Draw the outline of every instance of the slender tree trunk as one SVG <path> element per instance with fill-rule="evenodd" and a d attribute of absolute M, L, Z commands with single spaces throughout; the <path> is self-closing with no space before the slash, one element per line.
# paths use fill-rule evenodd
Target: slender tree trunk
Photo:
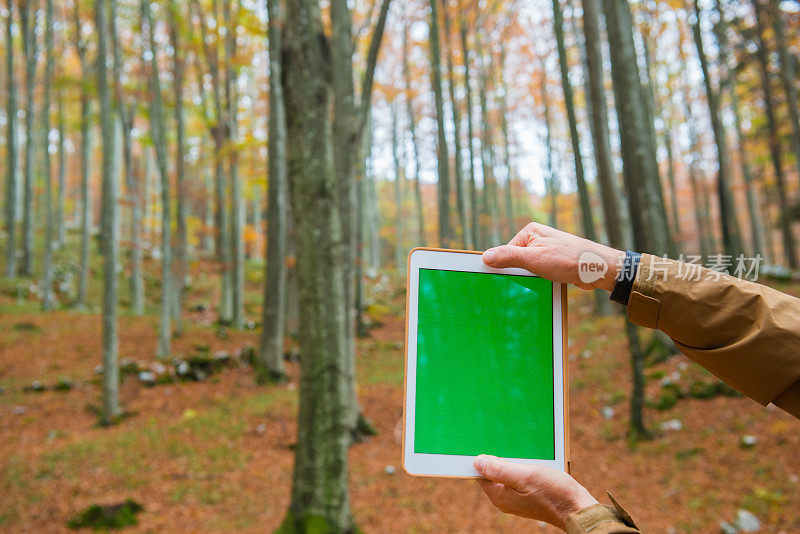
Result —
<path fill-rule="evenodd" d="M 392 103 L 392 148 L 394 163 L 394 190 L 395 212 L 395 265 L 398 273 L 403 274 L 405 270 L 403 236 L 402 190 L 402 182 L 404 173 L 400 155 L 400 143 L 398 137 L 398 112 L 396 103 Z"/>
<path fill-rule="evenodd" d="M 409 59 L 408 36 L 408 27 L 404 24 L 403 29 L 403 71 L 405 90 L 405 98 L 413 151 L 414 163 L 414 176 L 413 180 L 414 186 L 415 216 L 417 224 L 417 242 L 419 246 L 425 246 L 426 241 L 425 238 L 423 204 L 420 181 L 420 160 L 418 148 L 418 143 L 415 125 L 416 121 L 413 107 L 413 103 Z"/>
<path fill-rule="evenodd" d="M 513 184 L 512 180 L 513 176 L 510 154 L 510 147 L 508 123 L 508 88 L 505 79 L 505 45 L 501 38 L 500 45 L 500 67 L 499 78 L 502 89 L 502 93 L 499 97 L 499 103 L 501 127 L 501 131 L 503 143 L 503 162 L 506 172 L 505 192 L 506 210 L 506 221 L 508 229 L 508 234 L 509 240 L 516 232 L 516 227 L 514 217 L 513 190 Z"/>
<path fill-rule="evenodd" d="M 161 305 L 157 357 L 161 359 L 168 357 L 171 351 L 172 328 L 171 324 L 172 288 L 172 251 L 171 228 L 171 205 L 166 143 L 158 62 L 155 41 L 155 25 L 152 19 L 150 3 L 146 0 L 142 0 L 141 6 L 144 24 L 147 28 L 147 45 L 150 55 L 149 89 L 150 95 L 150 118 L 151 134 L 156 154 L 156 166 L 160 178 L 162 210 L 161 232 L 162 242 L 161 251 L 162 269 Z"/>
<path fill-rule="evenodd" d="M 80 91 L 80 184 L 81 219 L 81 243 L 79 279 L 76 305 L 80 307 L 86 306 L 88 287 L 90 246 L 91 242 L 90 230 L 91 218 L 90 179 L 91 132 L 90 125 L 91 103 L 88 93 L 88 82 L 90 71 L 90 67 L 86 54 L 86 44 L 80 36 L 81 17 L 76 2 L 75 7 L 76 46 L 81 67 L 82 81 Z"/>
<path fill-rule="evenodd" d="M 6 134 L 7 148 L 6 202 L 5 209 L 5 227 L 7 236 L 6 243 L 6 258 L 5 273 L 7 278 L 12 278 L 16 276 L 17 257 L 16 240 L 17 171 L 17 137 L 16 133 L 17 95 L 17 86 L 14 74 L 14 53 L 13 22 L 14 4 L 13 0 L 7 0 L 8 20 L 6 31 L 7 87 L 7 130 Z"/>
<path fill-rule="evenodd" d="M 482 239 L 482 247 L 486 248 L 500 244 L 500 240 L 497 215 L 494 211 L 496 191 L 496 184 L 493 173 L 492 156 L 492 138 L 487 99 L 488 84 L 491 79 L 491 61 L 484 56 L 480 41 L 477 41 L 477 55 L 481 58 L 479 98 L 481 130 L 480 148 L 483 184 L 482 209 L 484 217 L 488 219 Z"/>
<path fill-rule="evenodd" d="M 540 57 L 542 73 L 540 87 L 540 97 L 542 101 L 545 129 L 546 165 L 546 173 L 545 182 L 550 203 L 548 223 L 551 227 L 556 227 L 558 219 L 557 201 L 560 185 L 554 169 L 551 124 L 551 113 L 548 94 L 546 64 Z"/>
<path fill-rule="evenodd" d="M 182 304 L 185 298 L 186 280 L 188 273 L 188 247 L 185 179 L 186 157 L 185 124 L 183 100 L 185 73 L 185 64 L 180 37 L 182 15 L 179 11 L 180 8 L 176 0 L 170 0 L 168 8 L 169 20 L 169 32 L 173 55 L 174 112 L 176 132 L 176 157 L 175 174 L 176 178 L 177 244 L 177 262 L 174 281 L 174 290 L 176 302 L 175 309 L 175 328 L 177 333 L 182 332 Z"/>
<path fill-rule="evenodd" d="M 20 274 L 24 276 L 32 276 L 34 223 L 33 218 L 33 199 L 35 149 L 36 141 L 34 129 L 35 106 L 34 99 L 34 86 L 37 58 L 36 21 L 36 0 L 24 0 L 20 5 L 20 9 L 23 38 L 23 47 L 26 60 L 26 74 L 25 78 L 26 92 L 25 126 L 26 136 L 24 167 L 24 193 L 22 241 L 22 260 L 20 266 Z"/>
<path fill-rule="evenodd" d="M 758 213 L 758 202 L 748 155 L 745 148 L 745 142 L 742 130 L 739 102 L 737 92 L 736 73 L 734 69 L 729 68 L 728 38 L 727 34 L 728 28 L 721 5 L 720 0 L 715 0 L 715 7 L 718 17 L 714 30 L 717 39 L 719 63 L 724 66 L 726 75 L 720 89 L 720 95 L 726 88 L 730 95 L 730 107 L 733 112 L 739 162 L 745 187 L 748 215 L 750 222 L 750 237 L 753 256 L 763 254 L 764 250 L 762 238 L 763 231 L 761 218 Z"/>
<path fill-rule="evenodd" d="M 56 234 L 56 239 L 57 247 L 61 248 L 65 241 L 65 198 L 66 176 L 65 126 L 64 109 L 64 100 L 63 87 L 58 87 L 58 136 L 58 160 L 59 164 L 56 218 L 57 229 Z"/>
<path fill-rule="evenodd" d="M 439 235 L 440 245 L 446 248 L 452 246 L 454 239 L 450 224 L 449 154 L 446 137 L 443 94 L 442 87 L 441 58 L 439 29 L 438 6 L 439 0 L 428 0 L 431 8 L 429 25 L 430 29 L 430 35 L 429 39 L 430 45 L 432 76 L 432 89 L 434 93 L 437 127 L 438 188 L 439 224 Z"/>
<path fill-rule="evenodd" d="M 261 340 L 259 352 L 259 364 L 256 377 L 257 382 L 281 381 L 286 378 L 283 346 L 285 322 L 287 273 L 286 266 L 288 201 L 287 164 L 286 158 L 287 138 L 283 90 L 281 82 L 282 73 L 281 54 L 283 35 L 284 16 L 280 0 L 267 0 L 269 20 L 268 32 L 269 44 L 270 77 L 269 154 L 269 169 L 267 199 L 267 239 L 265 285 Z"/>
<path fill-rule="evenodd" d="M 725 252 L 735 258 L 744 252 L 739 225 L 734 202 L 729 184 L 729 157 L 727 143 L 727 135 L 720 114 L 719 94 L 713 87 L 709 72 L 708 63 L 703 45 L 702 34 L 700 26 L 700 12 L 698 0 L 694 0 L 694 15 L 695 19 L 692 25 L 693 34 L 702 70 L 713 131 L 718 154 L 717 192 L 719 207 L 719 221 L 723 238 L 723 245 Z"/>
<path fill-rule="evenodd" d="M 242 198 L 241 181 L 239 175 L 239 151 L 236 141 L 238 126 L 237 118 L 238 98 L 238 91 L 235 84 L 237 73 L 235 65 L 236 47 L 236 31 L 231 4 L 233 0 L 223 0 L 223 21 L 227 29 L 225 43 L 225 56 L 226 70 L 225 83 L 226 97 L 228 108 L 227 113 L 229 146 L 229 172 L 231 184 L 231 201 L 232 209 L 231 214 L 230 237 L 232 268 L 231 298 L 232 302 L 232 320 L 235 327 L 240 329 L 244 327 L 244 249 L 242 219 Z"/>
<path fill-rule="evenodd" d="M 448 76 L 449 97 L 450 97 L 454 131 L 454 142 L 455 168 L 456 204 L 458 213 L 462 242 L 465 249 L 471 249 L 470 234 L 468 223 L 463 187 L 463 162 L 461 144 L 461 119 L 458 102 L 456 98 L 456 83 L 453 65 L 453 45 L 451 39 L 451 23 L 446 3 L 443 6 L 443 14 L 445 38 L 447 45 L 447 55 L 446 60 Z"/>
<path fill-rule="evenodd" d="M 43 153 L 43 176 L 45 183 L 45 237 L 43 247 L 44 251 L 43 255 L 42 304 L 43 311 L 49 311 L 54 307 L 52 287 L 52 260 L 54 225 L 52 203 L 52 177 L 51 160 L 49 149 L 51 94 L 50 88 L 52 84 L 54 65 L 53 50 L 54 46 L 53 29 L 53 0 L 46 0 L 45 31 L 45 52 L 46 60 L 43 90 L 42 119 Z"/>
<path fill-rule="evenodd" d="M 793 232 L 789 215 L 789 201 L 784 172 L 781 160 L 781 146 L 778 130 L 778 126 L 773 105 L 773 100 L 769 66 L 769 55 L 764 38 L 765 26 L 763 19 L 764 14 L 759 0 L 753 0 L 753 5 L 756 16 L 758 47 L 757 56 L 760 64 L 762 88 L 769 135 L 769 144 L 772 163 L 774 168 L 777 192 L 780 210 L 779 219 L 783 237 L 784 252 L 788 266 L 792 270 L 797 269 L 799 265 L 795 238 Z"/>
<path fill-rule="evenodd" d="M 206 253 L 210 255 L 214 253 L 215 243 L 214 234 L 215 236 L 214 215 L 214 188 L 211 168 L 207 157 L 203 157 L 202 170 L 204 178 L 205 192 L 205 209 L 204 213 L 205 217 L 204 224 L 204 249 Z M 207 146 L 207 142 L 203 142 L 204 152 L 204 156 L 208 153 Z"/>
<path fill-rule="evenodd" d="M 474 247 L 479 248 L 479 220 L 476 177 L 473 129 L 472 88 L 470 72 L 470 68 L 471 64 L 467 38 L 467 30 L 464 19 L 462 17 L 460 28 L 461 43 L 464 62 L 464 75 L 466 95 L 465 96 L 465 101 L 467 117 L 467 132 L 470 179 L 469 187 L 470 223 L 471 241 Z"/>
<path fill-rule="evenodd" d="M 102 178 L 105 184 L 103 202 L 107 225 L 103 232 L 104 246 L 103 346 L 103 410 L 101 418 L 101 424 L 112 424 L 120 414 L 119 397 L 118 340 L 117 323 L 118 284 L 117 278 L 118 250 L 117 219 L 118 215 L 117 196 L 117 177 L 113 171 L 113 159 L 115 151 L 112 112 L 108 83 L 107 64 L 108 55 L 107 44 L 108 35 L 107 6 L 105 0 L 95 0 L 95 12 L 98 40 L 96 73 L 100 112 L 100 120 L 102 135 Z"/>
<path fill-rule="evenodd" d="M 800 111 L 798 107 L 799 100 L 798 95 L 796 71 L 796 60 L 788 50 L 785 26 L 779 0 L 769 0 L 769 7 L 771 12 L 772 22 L 780 64 L 779 72 L 786 97 L 787 106 L 792 130 L 792 134 L 789 138 L 798 174 L 798 181 L 800 181 Z"/>
<path fill-rule="evenodd" d="M 330 99 L 328 48 L 318 3 L 314 0 L 286 0 L 285 42 L 282 56 L 284 60 L 282 78 L 287 118 L 288 160 L 289 184 L 296 239 L 298 288 L 300 292 L 300 346 L 302 351 L 297 446 L 291 502 L 283 529 L 294 532 L 325 531 L 350 533 L 354 528 L 350 505 L 347 475 L 347 453 L 351 434 L 350 417 L 352 398 L 344 376 L 348 373 L 347 326 L 344 305 L 346 248 L 342 246 L 342 228 L 337 203 L 329 109 Z"/>

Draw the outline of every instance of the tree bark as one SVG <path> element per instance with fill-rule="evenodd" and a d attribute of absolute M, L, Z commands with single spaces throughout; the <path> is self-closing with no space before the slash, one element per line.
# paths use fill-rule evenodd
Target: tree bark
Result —
<path fill-rule="evenodd" d="M 7 236 L 6 243 L 6 258 L 5 273 L 7 278 L 12 278 L 16 276 L 17 261 L 16 238 L 17 172 L 17 146 L 16 125 L 17 103 L 17 86 L 14 74 L 14 53 L 13 22 L 14 4 L 13 0 L 8 0 L 7 4 L 8 16 L 8 21 L 6 29 L 7 89 L 7 131 L 6 135 L 7 147 L 7 160 L 5 222 L 5 227 Z"/>
<path fill-rule="evenodd" d="M 792 130 L 792 134 L 789 138 L 798 174 L 798 181 L 800 181 L 800 111 L 798 107 L 798 95 L 795 59 L 788 50 L 785 26 L 780 5 L 780 0 L 769 0 L 770 12 L 780 64 L 779 72 L 786 97 L 787 107 Z"/>
<path fill-rule="evenodd" d="M 606 232 L 610 243 L 618 243 L 623 246 L 623 235 L 620 217 L 621 212 L 616 174 L 613 165 L 613 155 L 610 144 L 609 123 L 603 69 L 603 61 L 601 47 L 601 33 L 599 21 L 599 9 L 598 0 L 582 0 L 583 18 L 583 30 L 586 44 L 586 82 L 587 100 L 591 104 L 590 123 L 597 173 L 597 177 L 602 203 Z"/>
<path fill-rule="evenodd" d="M 174 97 L 174 113 L 176 133 L 176 153 L 175 174 L 176 178 L 177 252 L 177 262 L 174 279 L 175 309 L 175 328 L 177 333 L 182 332 L 182 304 L 185 298 L 186 280 L 188 273 L 188 246 L 186 202 L 185 198 L 187 194 L 185 180 L 186 157 L 185 124 L 183 100 L 185 73 L 185 62 L 181 39 L 181 22 L 182 18 L 177 0 L 169 0 L 168 8 L 170 41 L 173 51 L 172 57 Z"/>
<path fill-rule="evenodd" d="M 437 126 L 438 191 L 439 223 L 439 235 L 440 245 L 445 248 L 453 247 L 454 237 L 451 229 L 450 218 L 449 156 L 445 128 L 444 105 L 442 86 L 441 59 L 438 11 L 438 4 L 440 0 L 428 0 L 431 8 L 429 27 L 430 31 L 429 39 L 431 58 L 432 80 L 432 88 L 434 95 Z"/>
<path fill-rule="evenodd" d="M 43 176 L 45 183 L 45 234 L 43 249 L 42 307 L 43 311 L 49 311 L 54 307 L 52 285 L 52 254 L 53 250 L 54 218 L 52 206 L 52 172 L 49 145 L 51 94 L 54 67 L 53 6 L 53 0 L 46 0 L 45 31 L 45 54 L 46 58 L 43 89 L 42 117 L 43 167 Z"/>
<path fill-rule="evenodd" d="M 113 423 L 120 414 L 119 397 L 119 382 L 117 316 L 118 290 L 117 274 L 118 260 L 118 242 L 117 227 L 118 209 L 117 202 L 118 178 L 113 171 L 113 160 L 115 151 L 112 112 L 108 83 L 107 64 L 108 55 L 107 42 L 109 30 L 107 20 L 107 4 L 105 0 L 95 0 L 95 12 L 98 40 L 96 73 L 102 137 L 102 178 L 105 185 L 103 189 L 103 203 L 107 226 L 103 230 L 104 250 L 103 344 L 103 409 L 100 423 L 107 425 Z"/>
<path fill-rule="evenodd" d="M 501 132 L 503 144 L 503 162 L 506 172 L 505 190 L 506 210 L 506 220 L 508 231 L 507 237 L 510 239 L 516 234 L 516 227 L 514 217 L 513 190 L 513 184 L 512 180 L 513 176 L 510 155 L 510 147 L 508 123 L 508 88 L 504 78 L 505 68 L 505 47 L 502 37 L 499 44 L 500 48 L 499 71 L 498 75 L 502 92 L 499 96 L 499 104 L 501 127 Z"/>
<path fill-rule="evenodd" d="M 90 243 L 91 204 L 90 193 L 90 156 L 91 152 L 90 125 L 91 103 L 88 92 L 88 83 L 91 68 L 87 56 L 87 45 L 81 34 L 81 14 L 79 10 L 79 3 L 75 2 L 74 7 L 75 45 L 81 67 L 80 102 L 80 189 L 81 215 L 81 243 L 79 279 L 76 305 L 82 307 L 86 305 L 88 286 Z"/>
<path fill-rule="evenodd" d="M 467 138 L 468 142 L 470 181 L 469 185 L 470 213 L 470 223 L 471 241 L 474 247 L 478 247 L 480 233 L 479 232 L 479 220 L 476 177 L 473 128 L 472 89 L 470 70 L 471 63 L 467 37 L 467 30 L 464 19 L 462 17 L 460 27 L 460 31 L 462 51 L 464 59 L 464 75 L 466 95 L 465 100 L 467 119 Z"/>
<path fill-rule="evenodd" d="M 344 302 L 346 285 L 344 265 L 348 252 L 342 244 L 342 229 L 337 200 L 337 187 L 333 161 L 332 126 L 329 113 L 330 85 L 329 43 L 324 34 L 319 4 L 314 0 L 285 0 L 286 11 L 282 79 L 286 110 L 288 149 L 288 177 L 294 223 L 300 310 L 301 371 L 297 445 L 293 487 L 289 512 L 283 526 L 284 531 L 301 532 L 319 531 L 350 532 L 354 529 L 350 506 L 347 476 L 347 452 L 352 428 L 349 420 L 352 398 L 345 378 L 349 372 L 346 338 L 348 334 Z"/>
<path fill-rule="evenodd" d="M 267 239 L 265 285 L 261 341 L 259 351 L 259 364 L 256 377 L 257 383 L 278 382 L 286 378 L 283 346 L 285 322 L 287 272 L 286 268 L 288 192 L 286 151 L 287 145 L 286 118 L 281 80 L 282 74 L 281 51 L 283 40 L 284 15 L 280 0 L 267 0 L 269 21 L 268 32 L 270 65 L 269 166 L 267 197 Z"/>
<path fill-rule="evenodd" d="M 57 93 L 58 139 L 58 160 L 59 164 L 56 212 L 56 245 L 59 249 L 63 246 L 65 239 L 65 198 L 66 176 L 65 126 L 64 107 L 64 92 L 62 87 L 59 87 Z"/>
<path fill-rule="evenodd" d="M 448 84 L 454 131 L 454 161 L 455 171 L 454 175 L 455 183 L 456 203 L 461 233 L 461 241 L 465 249 L 472 249 L 463 189 L 463 162 L 461 144 L 461 118 L 455 89 L 456 83 L 453 65 L 453 47 L 451 39 L 451 23 L 446 3 L 443 3 L 443 15 L 445 38 L 447 45 L 447 54 L 446 61 L 448 76 Z"/>
<path fill-rule="evenodd" d="M 488 110 L 488 99 L 487 94 L 489 82 L 492 78 L 491 73 L 491 60 L 484 55 L 480 40 L 477 41 L 476 52 L 481 59 L 479 96 L 481 131 L 480 145 L 481 163 L 483 184 L 482 205 L 482 213 L 487 222 L 482 240 L 482 248 L 487 248 L 501 244 L 498 224 L 498 214 L 495 210 L 496 202 L 496 183 L 493 173 L 492 136 Z"/>
<path fill-rule="evenodd" d="M 545 130 L 545 137 L 546 157 L 547 157 L 545 182 L 550 205 L 548 223 L 551 227 L 557 227 L 558 216 L 557 203 L 557 199 L 559 191 L 559 183 L 554 169 L 551 124 L 551 113 L 548 94 L 546 65 L 544 58 L 540 58 L 541 68 L 540 98 L 542 102 Z"/>
<path fill-rule="evenodd" d="M 394 164 L 394 191 L 395 213 L 395 265 L 398 273 L 403 274 L 405 270 L 403 236 L 402 192 L 402 184 L 404 173 L 400 155 L 400 142 L 398 138 L 398 112 L 396 103 L 392 102 L 392 148 Z"/>
<path fill-rule="evenodd" d="M 33 214 L 33 199 L 35 148 L 36 143 L 34 128 L 35 107 L 34 96 L 34 85 L 37 59 L 36 20 L 36 0 L 21 0 L 20 5 L 20 10 L 23 40 L 23 48 L 26 61 L 26 74 L 25 78 L 26 92 L 25 125 L 26 136 L 24 160 L 24 192 L 22 240 L 22 260 L 20 266 L 20 275 L 25 276 L 32 276 L 34 227 Z"/>
<path fill-rule="evenodd" d="M 162 242 L 161 247 L 161 305 L 157 357 L 161 359 L 168 357 L 171 351 L 171 341 L 172 333 L 171 318 L 173 302 L 172 264 L 171 212 L 170 185 L 168 171 L 167 152 L 158 64 L 155 42 L 155 25 L 152 18 L 150 3 L 146 0 L 142 0 L 141 6 L 144 24 L 147 28 L 147 46 L 150 53 L 149 96 L 151 134 L 156 154 L 156 167 L 160 178 L 162 210 L 161 233 Z"/>
<path fill-rule="evenodd" d="M 789 269 L 797 269 L 799 265 L 795 239 L 789 215 L 789 201 L 784 172 L 781 160 L 781 146 L 778 130 L 778 126 L 773 105 L 773 99 L 769 67 L 769 56 L 764 37 L 765 29 L 763 9 L 758 0 L 752 1 L 756 17 L 757 27 L 757 56 L 761 69 L 761 80 L 769 137 L 770 154 L 774 170 L 780 211 L 779 218 L 783 239 L 784 253 Z"/>
<path fill-rule="evenodd" d="M 425 238 L 423 205 L 420 180 L 420 160 L 418 148 L 418 141 L 416 131 L 416 121 L 413 106 L 412 90 L 409 60 L 408 33 L 408 24 L 403 24 L 403 38 L 402 42 L 403 50 L 403 74 L 404 80 L 405 98 L 413 151 L 414 163 L 414 176 L 413 180 L 414 186 L 415 216 L 417 227 L 417 240 L 418 246 L 425 246 L 426 242 Z"/>

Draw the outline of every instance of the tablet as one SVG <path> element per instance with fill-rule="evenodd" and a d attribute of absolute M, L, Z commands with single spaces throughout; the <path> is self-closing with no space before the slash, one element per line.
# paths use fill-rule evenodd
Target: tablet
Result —
<path fill-rule="evenodd" d="M 522 269 L 496 269 L 485 266 L 479 252 L 416 248 L 408 256 L 405 381 L 403 421 L 403 467 L 411 476 L 480 477 L 473 467 L 473 459 L 479 454 L 491 454 L 517 463 L 542 465 L 568 471 L 568 451 L 565 328 L 566 307 L 565 288 Z"/>

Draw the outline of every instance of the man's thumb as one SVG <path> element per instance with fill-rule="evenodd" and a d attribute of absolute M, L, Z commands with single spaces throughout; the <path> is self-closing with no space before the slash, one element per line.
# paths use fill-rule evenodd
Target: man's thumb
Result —
<path fill-rule="evenodd" d="M 526 470 L 523 466 L 506 461 L 490 455 L 480 455 L 474 461 L 474 466 L 479 473 L 484 477 L 496 483 L 501 483 L 516 489 L 521 487 L 526 475 Z"/>
<path fill-rule="evenodd" d="M 506 268 L 513 267 L 524 268 L 525 266 L 522 252 L 524 248 L 512 245 L 504 245 L 489 249 L 482 254 L 483 261 L 487 266 L 497 268 Z"/>

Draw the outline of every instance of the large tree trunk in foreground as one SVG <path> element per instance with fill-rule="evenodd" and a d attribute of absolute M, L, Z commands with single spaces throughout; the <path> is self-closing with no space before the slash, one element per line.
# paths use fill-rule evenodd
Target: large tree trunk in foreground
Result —
<path fill-rule="evenodd" d="M 7 128 L 6 132 L 7 150 L 7 158 L 8 162 L 6 180 L 5 230 L 7 235 L 6 244 L 6 258 L 5 273 L 8 278 L 16 277 L 16 226 L 17 172 L 17 145 L 16 141 L 17 87 L 14 75 L 13 0 L 8 0 L 7 4 L 8 14 L 8 21 L 6 30 L 7 88 Z"/>
<path fill-rule="evenodd" d="M 798 107 L 798 94 L 796 72 L 796 59 L 788 49 L 786 33 L 780 4 L 780 0 L 769 0 L 770 13 L 780 62 L 779 73 L 785 93 L 789 119 L 792 133 L 789 137 L 798 174 L 798 180 L 800 180 L 800 111 Z"/>
<path fill-rule="evenodd" d="M 269 27 L 270 96 L 269 137 L 269 169 L 267 189 L 267 239 L 265 285 L 261 338 L 258 356 L 257 382 L 280 381 L 286 378 L 283 347 L 286 305 L 287 271 L 286 267 L 287 239 L 288 193 L 286 151 L 286 119 L 281 79 L 282 73 L 281 59 L 283 16 L 280 0 L 267 0 Z"/>
<path fill-rule="evenodd" d="M 348 371 L 345 308 L 342 304 L 345 294 L 345 273 L 343 267 L 348 252 L 342 244 L 342 230 L 338 211 L 331 138 L 330 101 L 328 47 L 318 3 L 314 0 L 287 0 L 283 55 L 283 83 L 287 124 L 288 152 L 289 181 L 297 258 L 297 270 L 300 306 L 300 330 L 301 366 L 298 435 L 291 502 L 288 515 L 280 530 L 287 532 L 350 532 L 354 529 L 350 506 L 347 476 L 347 452 L 350 441 L 349 411 L 352 400 L 345 378 Z"/>
<path fill-rule="evenodd" d="M 602 0 L 611 54 L 613 86 L 620 132 L 624 179 L 629 198 L 630 219 L 633 226 L 634 244 L 637 250 L 659 255 L 671 253 L 673 249 L 666 212 L 661 191 L 656 158 L 651 141 L 650 131 L 653 118 L 646 101 L 646 96 L 641 82 L 632 31 L 633 25 L 628 0 Z"/>
<path fill-rule="evenodd" d="M 103 232 L 104 250 L 103 343 L 103 408 L 101 419 L 102 424 L 111 424 L 120 415 L 117 318 L 118 285 L 117 281 L 118 251 L 117 219 L 118 214 L 117 195 L 117 177 L 113 171 L 113 161 L 115 150 L 115 139 L 112 112 L 108 84 L 107 63 L 108 53 L 107 49 L 108 29 L 106 5 L 105 0 L 95 0 L 95 11 L 98 39 L 98 52 L 96 68 L 102 138 L 102 179 L 106 185 L 103 189 L 103 202 L 107 225 Z"/>

